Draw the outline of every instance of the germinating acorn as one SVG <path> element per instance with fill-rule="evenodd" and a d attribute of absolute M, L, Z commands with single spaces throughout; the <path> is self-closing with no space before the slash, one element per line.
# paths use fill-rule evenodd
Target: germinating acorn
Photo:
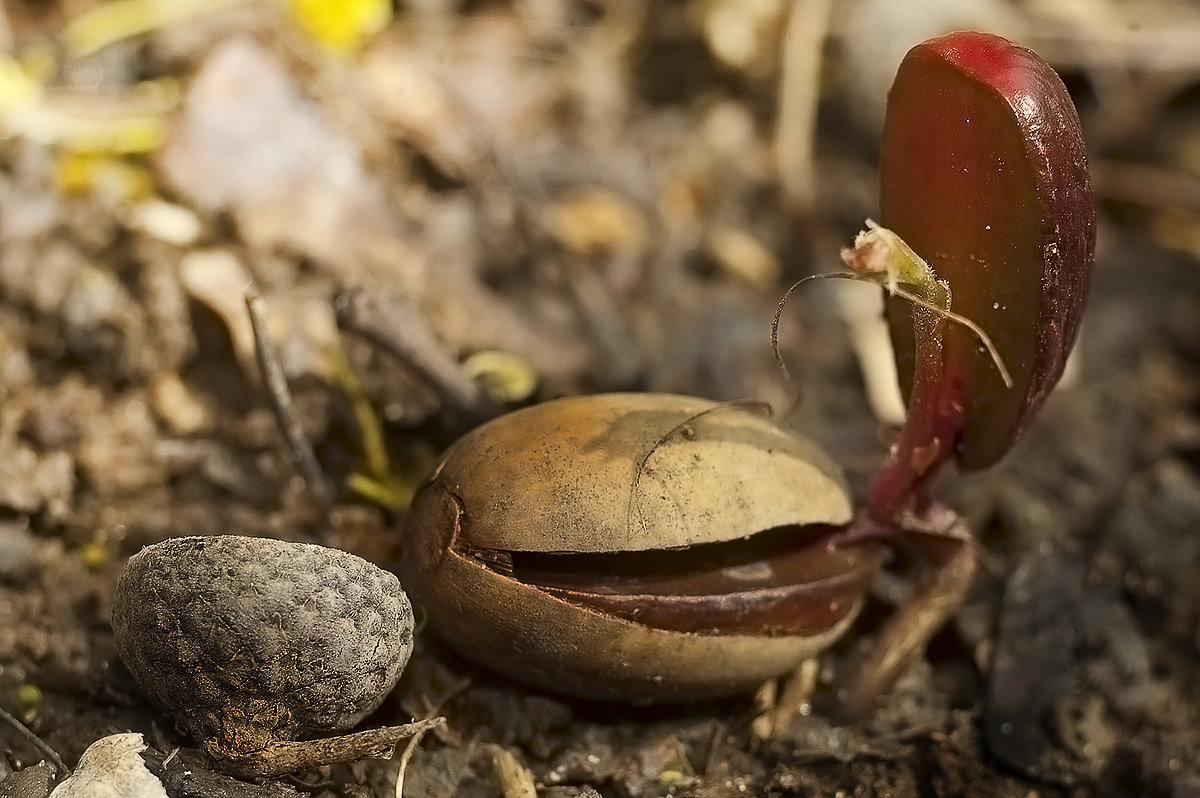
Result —
<path fill-rule="evenodd" d="M 442 636 L 464 653 L 504 673 L 540 687 L 598 700 L 668 701 L 744 692 L 792 668 L 836 639 L 854 619 L 867 583 L 880 563 L 881 549 L 872 544 L 828 546 L 830 535 L 852 517 L 852 503 L 838 467 L 813 444 L 779 427 L 762 413 L 690 397 L 655 394 L 610 394 L 556 400 L 505 415 L 465 435 L 449 449 L 415 499 L 405 540 L 405 582 Z"/>
<path fill-rule="evenodd" d="M 407 584 L 429 613 L 434 628 L 463 652 L 511 676 L 545 688 L 592 698 L 634 701 L 677 700 L 746 691 L 828 646 L 848 627 L 888 549 L 899 549 L 919 582 L 840 682 L 846 714 L 864 714 L 963 601 L 975 570 L 975 548 L 965 522 L 932 495 L 933 478 L 946 463 L 981 469 L 1002 458 L 1058 379 L 1079 326 L 1092 265 L 1096 214 L 1079 122 L 1065 87 L 1045 60 L 1001 37 L 963 31 L 920 44 L 904 59 L 889 98 L 881 167 L 881 221 L 845 255 L 855 274 L 876 281 L 893 293 L 889 315 L 909 416 L 854 513 L 836 466 L 815 447 L 746 410 L 680 396 L 619 394 L 562 400 L 511 413 L 473 431 L 450 448 L 415 500 L 405 541 Z"/>
<path fill-rule="evenodd" d="M 252 763 L 234 770 L 262 775 L 281 768 L 258 764 L 288 741 L 351 727 L 380 705 L 396 682 L 412 651 L 413 614 L 396 577 L 349 553 L 320 546 L 238 536 L 206 536 L 171 539 L 147 548 L 130 559 L 115 588 L 112 623 L 120 655 L 144 690 L 164 711 L 181 721 L 208 753 L 221 761 Z"/>

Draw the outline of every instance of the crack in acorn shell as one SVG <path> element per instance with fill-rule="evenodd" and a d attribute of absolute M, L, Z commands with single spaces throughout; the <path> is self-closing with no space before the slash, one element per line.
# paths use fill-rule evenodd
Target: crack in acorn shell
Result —
<path fill-rule="evenodd" d="M 850 613 L 885 557 L 885 549 L 873 544 L 837 549 L 827 544 L 837 527 L 815 525 L 771 530 L 734 541 L 668 550 L 592 554 L 508 552 L 474 548 L 457 551 L 499 574 L 538 589 L 559 599 L 659 629 L 705 634 L 812 635 L 833 628 Z"/>
<path fill-rule="evenodd" d="M 813 617 L 792 624 L 746 620 L 737 607 L 768 597 L 763 590 L 666 587 L 673 569 L 658 567 L 656 559 L 679 559 L 675 575 L 699 570 L 694 552 L 739 552 L 742 559 L 716 558 L 736 570 L 762 557 L 759 534 L 779 534 L 791 547 L 828 546 L 833 530 L 850 521 L 854 508 L 841 470 L 818 446 L 741 405 L 667 394 L 603 394 L 554 400 L 510 413 L 473 430 L 451 446 L 418 492 L 408 516 L 403 557 L 404 581 L 442 639 L 468 657 L 525 684 L 591 699 L 653 704 L 747 692 L 826 649 L 845 632 L 862 606 L 863 587 L 882 553 L 866 545 L 824 558 L 826 569 L 778 581 Z M 669 602 L 689 593 L 720 616 L 715 622 L 689 609 L 701 622 L 655 617 L 657 599 L 636 583 L 649 575 Z M 589 604 L 551 594 L 573 590 L 569 570 L 596 557 L 602 572 L 622 572 L 624 588 L 603 596 L 594 572 L 584 578 Z M 542 563 L 557 575 L 537 577 L 540 586 L 521 582 Z M 710 632 L 721 625 L 747 631 Z M 634 607 L 618 613 L 627 596 Z"/>

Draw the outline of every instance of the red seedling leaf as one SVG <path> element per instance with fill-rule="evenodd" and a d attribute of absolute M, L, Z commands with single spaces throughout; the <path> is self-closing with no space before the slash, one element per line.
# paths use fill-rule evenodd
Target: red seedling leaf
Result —
<path fill-rule="evenodd" d="M 1058 380 L 1078 330 L 1092 268 L 1095 233 L 1095 207 L 1078 116 L 1063 84 L 1052 68 L 1035 53 L 994 35 L 961 31 L 914 46 L 902 62 L 889 95 L 881 156 L 881 223 L 897 233 L 951 287 L 953 311 L 975 322 L 994 342 L 1015 383 L 1007 389 L 992 358 L 976 334 L 962 326 L 923 316 L 929 312 L 891 298 L 888 312 L 902 384 L 909 401 L 910 422 L 930 428 L 929 451 L 945 449 L 965 468 L 987 467 L 1003 456 Z M 941 341 L 918 343 L 913 322 L 928 335 L 932 329 Z M 949 408 L 958 428 L 954 441 L 945 440 Z M 942 421 L 921 421 L 941 413 Z"/>

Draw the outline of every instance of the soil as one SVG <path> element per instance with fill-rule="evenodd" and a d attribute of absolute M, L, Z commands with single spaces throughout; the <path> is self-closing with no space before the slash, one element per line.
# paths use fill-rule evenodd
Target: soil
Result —
<path fill-rule="evenodd" d="M 719 15 L 736 3 L 550 2 L 414 4 L 359 51 L 331 56 L 282 9 L 243 5 L 154 28 L 85 56 L 70 52 L 62 36 L 66 3 L 7 3 L 9 51 L 51 59 L 33 106 L 5 106 L 0 162 L 0 704 L 73 766 L 90 743 L 113 732 L 142 732 L 158 773 L 167 754 L 196 743 L 149 702 L 118 658 L 109 621 L 113 586 L 127 558 L 145 545 L 177 536 L 228 533 L 326 544 L 394 569 L 404 554 L 401 507 L 437 454 L 473 417 L 438 385 L 439 364 L 462 362 L 515 391 L 501 406 L 607 390 L 665 391 L 771 403 L 796 428 L 826 447 L 858 490 L 886 449 L 830 282 L 799 291 L 785 312 L 779 338 L 796 390 L 770 356 L 770 319 L 787 284 L 807 273 L 837 269 L 837 250 L 872 213 L 877 92 L 855 75 L 855 15 L 835 9 L 825 44 L 812 182 L 785 193 L 772 159 L 785 6 L 740 11 L 738 27 Z M 446 725 L 422 739 L 404 776 L 406 796 L 526 796 L 529 775 L 541 796 L 1200 796 L 1200 249 L 1195 97 L 1200 73 L 1090 60 L 1045 38 L 1080 107 L 1101 198 L 1100 248 L 1090 305 L 1071 372 L 1008 458 L 988 472 L 946 476 L 939 493 L 976 531 L 981 566 L 968 600 L 866 721 L 837 722 L 836 673 L 889 614 L 904 580 L 882 577 L 856 627 L 822 661 L 811 698 L 782 691 L 683 706 L 641 707 L 589 704 L 507 681 L 445 649 L 419 611 L 416 651 L 398 687 L 365 726 L 444 714 Z M 263 295 L 301 426 L 335 495 L 328 513 L 295 469 L 261 385 L 241 298 L 250 282 Z M 174 795 L 390 796 L 397 763 L 371 760 L 262 783 L 166 779 Z M 364 336 L 336 328 L 336 298 L 349 288 L 379 297 L 434 367 L 399 363 Z M 13 726 L 0 723 L 0 795 L 46 795 L 3 778 L 44 758 Z M 376 421 L 391 460 L 384 471 L 371 457 L 363 413 Z M 161 126 L 161 142 L 130 146 L 139 113 Z M 1003 3 L 1037 45 L 1037 20 L 1024 5 Z M 97 117 L 121 132 L 97 143 L 83 134 Z M 1079 20 L 1056 40 L 1086 44 L 1090 30 Z M 735 29 L 752 38 L 748 55 L 721 34 Z M 184 750 L 179 759 L 203 775 L 205 760 Z M 491 364 L 470 356 L 491 350 L 514 356 Z"/>

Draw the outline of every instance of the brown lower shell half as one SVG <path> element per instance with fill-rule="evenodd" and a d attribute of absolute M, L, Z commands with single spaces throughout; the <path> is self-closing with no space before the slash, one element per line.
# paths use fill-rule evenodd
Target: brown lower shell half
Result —
<path fill-rule="evenodd" d="M 790 671 L 803 660 L 824 650 L 844 632 L 856 615 L 860 602 L 852 602 L 843 618 L 825 632 L 809 635 L 767 636 L 701 634 L 658 629 L 563 601 L 537 588 L 504 577 L 454 553 L 448 553 L 431 573 L 410 580 L 410 585 L 441 636 L 462 653 L 507 676 L 541 688 L 590 699 L 641 703 L 678 701 L 746 693 L 771 678 Z"/>
<path fill-rule="evenodd" d="M 826 616 L 828 623 L 810 632 L 785 634 L 718 634 L 659 628 L 563 597 L 490 568 L 477 558 L 444 545 L 445 539 L 432 534 L 411 537 L 414 547 L 406 553 L 406 586 L 427 614 L 438 634 L 463 654 L 500 673 L 540 688 L 589 699 L 635 703 L 661 703 L 732 695 L 753 690 L 768 679 L 789 672 L 805 659 L 821 652 L 842 635 L 858 613 L 861 591 L 842 600 L 836 614 Z M 445 514 L 443 529 L 454 528 L 454 499 L 439 491 L 427 491 L 418 501 L 438 501 L 433 496 L 440 493 L 442 505 L 432 515 Z"/>

